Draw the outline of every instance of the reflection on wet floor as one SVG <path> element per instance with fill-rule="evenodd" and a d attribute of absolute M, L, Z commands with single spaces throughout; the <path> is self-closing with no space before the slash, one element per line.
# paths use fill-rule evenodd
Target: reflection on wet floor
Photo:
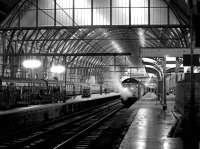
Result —
<path fill-rule="evenodd" d="M 168 138 L 167 136 L 175 122 L 169 110 L 165 112 L 162 109 L 160 105 L 156 105 L 154 101 L 148 101 L 141 100 L 135 105 L 138 109 L 138 112 L 135 119 L 131 125 L 129 129 L 120 146 L 120 149 L 182 149 L 182 142 L 180 139 L 176 138 Z"/>

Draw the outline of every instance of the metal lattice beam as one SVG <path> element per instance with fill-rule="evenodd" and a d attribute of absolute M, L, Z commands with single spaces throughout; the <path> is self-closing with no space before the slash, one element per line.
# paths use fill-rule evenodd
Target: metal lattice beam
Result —
<path fill-rule="evenodd" d="M 130 53 L 65 53 L 67 54 L 59 53 L 30 53 L 14 54 L 14 53 L 12 54 L 0 53 L 0 56 L 59 56 L 63 57 L 72 56 L 129 56 L 132 54 Z"/>

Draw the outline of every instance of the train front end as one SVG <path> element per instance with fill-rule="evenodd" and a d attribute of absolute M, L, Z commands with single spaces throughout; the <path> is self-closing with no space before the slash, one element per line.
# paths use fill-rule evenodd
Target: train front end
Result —
<path fill-rule="evenodd" d="M 136 79 L 132 78 L 128 78 L 130 79 L 127 79 L 123 81 L 122 80 L 122 85 L 124 89 L 123 88 L 123 92 L 121 92 L 121 98 L 122 96 L 121 100 L 122 104 L 124 104 L 126 106 L 130 106 L 134 103 L 139 99 L 139 93 L 140 95 L 139 91 L 140 91 L 139 87 L 139 83 Z"/>

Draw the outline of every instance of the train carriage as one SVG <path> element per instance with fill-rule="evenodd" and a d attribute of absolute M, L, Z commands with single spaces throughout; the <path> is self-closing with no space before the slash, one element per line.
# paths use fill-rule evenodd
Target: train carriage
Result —
<path fill-rule="evenodd" d="M 38 79 L 19 79 L 1 78 L 0 97 L 1 98 L 0 103 L 0 109 L 6 109 L 18 106 L 24 106 L 32 104 L 43 104 L 47 103 L 64 102 L 70 98 L 79 95 L 83 95 L 84 98 L 85 94 L 88 98 L 91 94 L 95 94 L 100 92 L 100 85 L 91 85 L 87 83 L 77 83 L 60 81 L 57 79 L 52 80 Z M 83 90 L 86 89 L 86 91 Z"/>

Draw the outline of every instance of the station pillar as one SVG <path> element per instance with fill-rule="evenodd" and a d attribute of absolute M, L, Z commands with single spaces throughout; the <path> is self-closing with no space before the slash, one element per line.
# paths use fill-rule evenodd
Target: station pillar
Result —
<path fill-rule="evenodd" d="M 167 108 L 166 94 L 166 57 L 164 57 L 163 62 L 163 103 L 162 101 L 163 106 L 163 110 L 166 110 Z"/>
<path fill-rule="evenodd" d="M 101 96 L 103 92 L 103 88 L 101 83 L 100 85 L 100 94 Z"/>
<path fill-rule="evenodd" d="M 158 95 L 158 99 L 161 103 L 163 99 L 163 97 L 162 99 L 163 91 L 163 80 L 159 80 L 158 83 L 158 88 L 157 95 L 158 93 L 157 97 Z"/>
<path fill-rule="evenodd" d="M 176 57 L 176 62 L 175 75 L 175 83 L 179 82 L 178 81 L 178 76 L 180 64 L 179 63 L 179 59 L 180 58 Z"/>

